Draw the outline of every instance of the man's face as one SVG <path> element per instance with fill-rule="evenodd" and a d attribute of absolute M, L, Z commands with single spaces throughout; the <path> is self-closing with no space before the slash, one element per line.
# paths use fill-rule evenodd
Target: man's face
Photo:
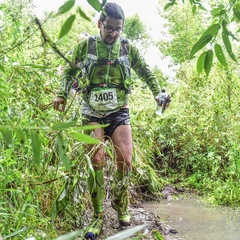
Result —
<path fill-rule="evenodd" d="M 110 45 L 114 43 L 120 36 L 122 32 L 123 28 L 123 20 L 121 19 L 115 19 L 107 16 L 105 20 L 106 21 L 101 22 L 99 19 L 99 24 L 100 32 L 103 42 Z"/>

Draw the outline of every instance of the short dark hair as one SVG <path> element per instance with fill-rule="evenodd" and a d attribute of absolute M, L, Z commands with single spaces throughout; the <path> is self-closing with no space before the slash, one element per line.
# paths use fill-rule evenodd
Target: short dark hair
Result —
<path fill-rule="evenodd" d="M 107 16 L 108 16 L 115 19 L 122 19 L 124 23 L 125 15 L 124 17 L 124 13 L 121 7 L 117 4 L 115 3 L 109 2 L 107 3 L 106 3 L 102 10 L 100 17 L 100 21 L 102 22 L 105 21 L 106 17 Z"/>

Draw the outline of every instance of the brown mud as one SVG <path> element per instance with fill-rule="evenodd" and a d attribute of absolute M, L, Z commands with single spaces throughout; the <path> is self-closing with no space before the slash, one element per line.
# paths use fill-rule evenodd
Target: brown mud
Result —
<path fill-rule="evenodd" d="M 132 221 L 131 226 L 123 228 L 120 227 L 117 220 L 117 216 L 116 212 L 112 208 L 110 199 L 106 199 L 104 203 L 104 208 L 105 220 L 101 235 L 96 239 L 100 240 L 104 240 L 111 236 L 112 236 L 127 228 L 132 228 L 139 225 L 147 224 L 147 227 L 141 231 L 126 239 L 133 239 L 137 240 L 144 239 L 148 240 L 161 239 L 165 239 L 166 235 L 172 234 L 176 234 L 178 231 L 170 226 L 165 224 L 157 215 L 144 209 L 143 205 L 144 201 L 140 200 L 134 201 L 129 207 L 129 211 L 132 217 Z M 162 198 L 165 199 L 171 200 L 174 195 L 181 195 L 187 193 L 182 189 L 178 189 L 174 187 L 168 186 L 163 189 L 162 194 Z M 91 220 L 92 214 L 90 210 L 86 216 L 87 218 L 85 223 L 87 227 L 87 225 Z M 159 232 L 162 236 L 162 238 L 157 238 L 156 236 Z M 158 200 L 158 202 L 162 200 Z"/>

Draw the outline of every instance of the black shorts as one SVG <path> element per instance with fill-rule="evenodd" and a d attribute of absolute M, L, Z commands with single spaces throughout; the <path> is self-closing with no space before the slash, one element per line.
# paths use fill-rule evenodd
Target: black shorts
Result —
<path fill-rule="evenodd" d="M 116 128 L 121 125 L 130 125 L 130 121 L 129 110 L 128 108 L 123 108 L 125 109 L 121 109 L 118 111 L 110 114 L 105 117 L 101 118 L 90 116 L 84 114 L 83 117 L 83 122 L 82 120 L 83 125 L 87 125 L 91 122 L 96 122 L 100 124 L 110 124 L 110 125 L 104 128 L 104 133 L 105 135 L 110 137 L 113 133 Z"/>

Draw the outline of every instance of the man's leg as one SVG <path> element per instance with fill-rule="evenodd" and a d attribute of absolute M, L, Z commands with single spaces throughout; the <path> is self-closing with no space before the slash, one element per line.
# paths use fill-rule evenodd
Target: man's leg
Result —
<path fill-rule="evenodd" d="M 116 128 L 112 136 L 111 137 L 116 151 L 117 171 L 115 177 L 115 185 L 113 188 L 113 192 L 114 198 L 112 202 L 112 207 L 117 211 L 118 215 L 118 219 L 121 226 L 129 226 L 131 223 L 131 217 L 128 210 L 128 190 L 131 170 L 132 148 L 132 140 L 131 125 L 121 125 Z"/>
<path fill-rule="evenodd" d="M 93 204 L 94 212 L 93 218 L 89 226 L 87 227 L 86 232 L 86 237 L 90 238 L 91 239 L 92 237 L 96 238 L 100 233 L 102 229 L 104 220 L 103 206 L 104 192 L 104 173 L 103 169 L 104 159 L 104 152 L 102 146 L 94 155 L 91 160 L 92 160 L 92 164 L 95 172 L 89 171 L 89 180 L 88 184 L 89 192 L 91 196 L 92 204 Z M 103 130 L 101 129 L 96 129 L 94 133 L 95 137 L 99 139 L 101 139 L 103 135 Z"/>
<path fill-rule="evenodd" d="M 95 170 L 94 172 L 90 172 L 89 176 L 90 174 L 88 185 L 89 192 L 91 196 L 92 201 L 94 210 L 95 213 L 99 213 L 103 212 L 103 198 L 104 192 L 103 194 L 104 180 L 104 176 L 103 169 L 99 169 L 101 170 Z"/>

